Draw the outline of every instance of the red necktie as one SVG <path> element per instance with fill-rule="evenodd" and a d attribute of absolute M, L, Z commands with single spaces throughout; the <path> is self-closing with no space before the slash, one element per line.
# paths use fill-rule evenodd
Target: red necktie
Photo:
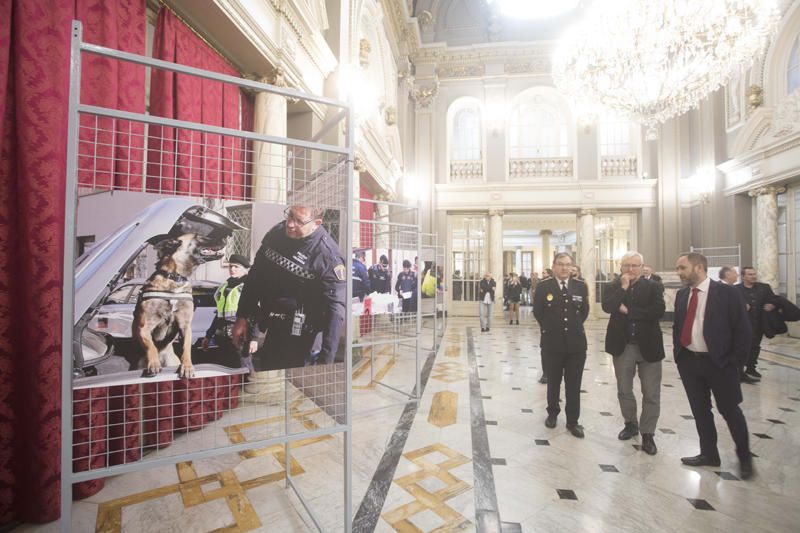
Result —
<path fill-rule="evenodd" d="M 681 332 L 680 344 L 684 347 L 688 347 L 692 342 L 692 331 L 698 304 L 698 296 L 699 288 L 692 288 L 692 294 L 688 305 L 687 312 Z"/>

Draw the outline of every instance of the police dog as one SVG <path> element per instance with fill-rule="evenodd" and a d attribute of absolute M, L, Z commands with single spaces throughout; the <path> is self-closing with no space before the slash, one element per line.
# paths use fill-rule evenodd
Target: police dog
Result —
<path fill-rule="evenodd" d="M 200 235 L 185 234 L 178 237 L 164 240 L 155 245 L 158 256 L 155 273 L 148 278 L 143 287 L 134 311 L 132 331 L 133 338 L 141 345 L 145 352 L 139 364 L 144 377 L 152 377 L 161 371 L 162 367 L 178 365 L 178 375 L 183 378 L 194 377 L 194 368 L 191 361 L 192 323 L 194 307 L 190 277 L 199 264 L 222 257 L 223 251 L 209 248 Z M 182 353 L 179 360 L 173 348 L 173 343 L 180 332 L 182 336 Z"/>

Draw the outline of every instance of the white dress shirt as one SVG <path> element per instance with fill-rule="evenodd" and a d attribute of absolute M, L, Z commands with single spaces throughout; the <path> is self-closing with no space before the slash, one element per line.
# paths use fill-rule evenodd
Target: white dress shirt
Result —
<path fill-rule="evenodd" d="M 697 294 L 698 299 L 696 312 L 692 329 L 692 342 L 687 348 L 692 351 L 697 352 L 708 352 L 708 347 L 703 335 L 704 322 L 704 318 L 711 278 L 707 278 L 697 286 L 699 290 Z M 689 296 L 687 303 L 687 313 L 692 294 L 692 290 L 690 287 Z"/>

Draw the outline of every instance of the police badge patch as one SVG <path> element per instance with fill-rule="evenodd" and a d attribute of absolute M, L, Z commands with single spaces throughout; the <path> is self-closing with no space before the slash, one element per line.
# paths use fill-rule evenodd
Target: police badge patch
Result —
<path fill-rule="evenodd" d="M 553 300 L 554 299 L 553 294 L 547 294 L 546 300 L 549 302 Z"/>
<path fill-rule="evenodd" d="M 345 281 L 346 273 L 346 271 L 344 265 L 336 265 L 338 266 L 334 267 L 334 272 L 336 276 L 339 281 Z"/>

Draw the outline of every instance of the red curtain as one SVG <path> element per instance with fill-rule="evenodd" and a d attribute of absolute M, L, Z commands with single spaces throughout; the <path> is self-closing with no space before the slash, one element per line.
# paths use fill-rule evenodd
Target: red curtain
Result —
<path fill-rule="evenodd" d="M 148 140 L 148 154 L 147 191 L 168 194 L 182 194 L 233 199 L 247 199 L 248 183 L 245 173 L 245 144 L 241 139 L 198 131 L 151 125 Z M 236 86 L 166 71 L 153 71 L 151 83 L 151 115 L 240 130 L 240 90 Z M 156 23 L 153 57 L 228 75 L 239 76 L 238 72 L 170 11 L 162 8 Z"/>
<path fill-rule="evenodd" d="M 0 0 L 0 227 L 0 525 L 13 521 L 45 522 L 57 519 L 59 510 L 61 322 L 64 202 L 66 163 L 66 135 L 71 22 L 77 15 L 85 24 L 85 39 L 104 45 L 133 49 L 145 40 L 145 0 Z M 84 103 L 104 105 L 110 82 L 126 88 L 117 106 L 139 101 L 144 106 L 143 85 L 134 80 L 136 73 L 118 71 L 115 79 L 89 73 L 83 80 Z M 113 68 L 107 65 L 96 66 L 91 60 L 86 69 Z"/>
<path fill-rule="evenodd" d="M 364 248 L 369 249 L 373 248 L 374 240 L 375 225 L 362 223 L 360 226 L 360 248 Z M 376 207 L 374 203 L 370 202 L 359 202 L 360 208 L 359 216 L 361 220 L 374 220 L 374 215 Z M 360 188 L 360 198 L 370 200 L 374 199 L 374 195 L 367 188 L 362 185 Z M 374 262 L 376 258 L 372 257 L 371 260 Z"/>

